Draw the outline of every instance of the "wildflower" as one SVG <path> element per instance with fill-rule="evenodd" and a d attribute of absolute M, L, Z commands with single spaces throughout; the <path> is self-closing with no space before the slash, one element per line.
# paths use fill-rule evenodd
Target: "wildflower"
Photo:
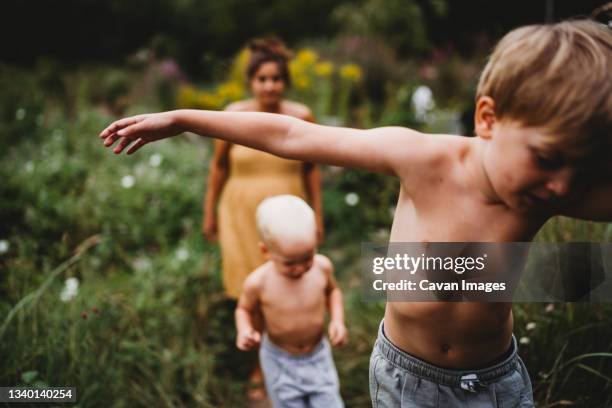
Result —
<path fill-rule="evenodd" d="M 300 50 L 296 56 L 296 61 L 301 64 L 306 66 L 314 64 L 317 60 L 318 59 L 318 55 L 311 49 L 307 48 Z"/>
<path fill-rule="evenodd" d="M 188 259 L 189 257 L 189 251 L 185 248 L 179 248 L 176 252 L 176 258 L 180 261 L 184 261 Z"/>
<path fill-rule="evenodd" d="M 355 192 L 350 192 L 345 196 L 345 200 L 346 204 L 350 206 L 354 206 L 358 204 L 360 199 L 358 195 L 359 194 L 353 193 Z"/>
<path fill-rule="evenodd" d="M 150 260 L 146 258 L 142 257 L 138 257 L 133 263 L 133 266 L 135 270 L 140 271 L 147 270 L 145 269 L 150 269 L 152 265 Z"/>
<path fill-rule="evenodd" d="M 431 110 L 435 107 L 435 103 L 433 99 L 433 94 L 430 88 L 423 85 L 416 88 L 412 96 L 412 102 L 417 118 L 422 119 L 426 116 L 427 112 Z"/>
<path fill-rule="evenodd" d="M 546 306 L 545 311 L 546 313 L 550 313 L 554 311 L 555 309 L 555 307 L 554 303 L 550 303 Z"/>
<path fill-rule="evenodd" d="M 323 77 L 327 77 L 331 75 L 333 71 L 334 68 L 332 63 L 328 62 L 318 62 L 314 67 L 314 71 L 316 75 Z"/>
<path fill-rule="evenodd" d="M 85 311 L 81 312 L 81 317 L 85 320 L 87 319 L 88 315 L 89 314 Z"/>
<path fill-rule="evenodd" d="M 15 116 L 18 121 L 20 121 L 24 119 L 26 115 L 26 110 L 23 108 L 19 108 L 16 112 Z"/>
<path fill-rule="evenodd" d="M 292 81 L 294 86 L 299 89 L 306 89 L 310 87 L 310 78 L 309 78 L 305 75 L 294 75 Z"/>
<path fill-rule="evenodd" d="M 149 164 L 153 167 L 159 167 L 163 160 L 163 158 L 160 154 L 156 153 L 152 155 L 151 155 L 149 159 Z"/>
<path fill-rule="evenodd" d="M 65 281 L 65 285 L 60 294 L 60 298 L 63 302 L 67 302 L 73 299 L 78 293 L 79 282 L 77 278 L 71 277 Z"/>
<path fill-rule="evenodd" d="M 537 325 L 536 324 L 535 322 L 528 322 L 526 325 L 526 330 L 530 331 L 535 329 Z"/>
<path fill-rule="evenodd" d="M 25 165 L 25 171 L 29 173 L 33 172 L 34 168 L 34 165 L 32 161 L 27 161 Z"/>
<path fill-rule="evenodd" d="M 523 345 L 528 345 L 530 343 L 530 339 L 527 337 L 522 337 L 519 339 L 519 343 Z"/>
<path fill-rule="evenodd" d="M 197 91 L 193 87 L 189 86 L 184 86 L 179 89 L 178 94 L 177 100 L 179 107 L 194 107 L 197 102 Z"/>
<path fill-rule="evenodd" d="M 1 240 L 0 241 L 0 254 L 4 254 L 7 253 L 10 247 L 9 241 L 3 239 Z"/>
<path fill-rule="evenodd" d="M 238 100 L 243 98 L 244 94 L 244 90 L 240 83 L 235 81 L 231 81 L 220 85 L 217 90 L 218 97 L 225 100 L 234 101 Z"/>
<path fill-rule="evenodd" d="M 131 175 L 126 175 L 121 179 L 121 183 L 122 187 L 128 189 L 133 187 L 135 183 L 135 180 L 133 176 Z"/>
<path fill-rule="evenodd" d="M 205 109 L 219 109 L 223 106 L 224 102 L 224 98 L 219 95 L 207 92 L 201 92 L 197 97 L 197 104 L 196 102 L 197 107 Z"/>
<path fill-rule="evenodd" d="M 99 309 L 96 307 L 94 307 L 91 309 L 94 314 L 99 314 Z"/>
<path fill-rule="evenodd" d="M 363 74 L 361 69 L 358 65 L 350 63 L 343 65 L 340 69 L 340 76 L 344 79 L 353 82 L 357 82 L 361 80 Z"/>

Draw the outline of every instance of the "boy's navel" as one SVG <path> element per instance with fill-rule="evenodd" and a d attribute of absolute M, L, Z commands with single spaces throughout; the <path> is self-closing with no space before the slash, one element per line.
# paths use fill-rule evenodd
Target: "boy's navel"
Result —
<path fill-rule="evenodd" d="M 441 351 L 446 354 L 447 353 L 448 353 L 450 349 L 450 345 L 448 344 L 442 344 L 441 347 Z"/>

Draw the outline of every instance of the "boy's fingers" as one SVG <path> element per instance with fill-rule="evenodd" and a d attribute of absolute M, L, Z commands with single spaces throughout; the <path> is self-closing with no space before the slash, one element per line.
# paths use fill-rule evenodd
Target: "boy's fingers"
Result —
<path fill-rule="evenodd" d="M 136 123 L 141 119 L 137 116 L 132 117 L 124 118 L 114 122 L 101 132 L 100 135 L 101 138 L 105 138 L 123 128 L 132 124 Z"/>
<path fill-rule="evenodd" d="M 146 141 L 141 138 L 138 139 L 138 140 L 127 149 L 126 153 L 129 155 L 135 152 L 147 143 Z"/>
<path fill-rule="evenodd" d="M 123 137 L 114 149 L 114 153 L 118 154 L 122 152 L 131 142 L 131 140 L 126 139 L 128 138 Z"/>

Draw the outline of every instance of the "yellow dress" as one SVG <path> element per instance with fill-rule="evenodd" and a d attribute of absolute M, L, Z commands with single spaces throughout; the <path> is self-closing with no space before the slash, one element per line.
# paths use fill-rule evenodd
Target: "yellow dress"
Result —
<path fill-rule="evenodd" d="M 246 276 L 265 261 L 257 243 L 260 241 L 255 219 L 256 208 L 262 200 L 268 197 L 281 194 L 291 194 L 306 199 L 303 175 L 303 162 L 285 159 L 263 152 L 239 145 L 232 145 L 229 151 L 229 175 L 220 196 L 218 210 L 218 234 L 221 251 L 222 275 L 226 295 L 231 298 L 239 298 L 243 286 Z"/>

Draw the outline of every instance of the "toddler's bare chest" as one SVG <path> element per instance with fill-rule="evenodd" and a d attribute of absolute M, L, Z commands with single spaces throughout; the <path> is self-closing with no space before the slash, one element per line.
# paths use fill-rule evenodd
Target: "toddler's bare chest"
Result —
<path fill-rule="evenodd" d="M 312 271 L 298 279 L 293 280 L 285 279 L 277 279 L 266 285 L 266 289 L 262 296 L 262 303 L 273 309 L 282 310 L 284 314 L 291 313 L 303 313 L 304 311 L 315 310 L 325 307 L 326 296 L 325 292 L 326 286 L 326 281 L 324 276 L 306 276 L 310 273 L 323 275 L 323 273 L 318 271 Z"/>

